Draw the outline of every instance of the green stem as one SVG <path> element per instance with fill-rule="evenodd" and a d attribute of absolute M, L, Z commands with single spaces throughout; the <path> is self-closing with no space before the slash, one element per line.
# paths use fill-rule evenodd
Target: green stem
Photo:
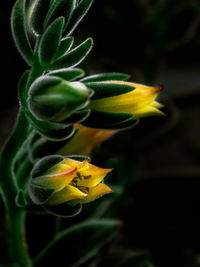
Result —
<path fill-rule="evenodd" d="M 11 257 L 13 261 L 21 267 L 26 267 L 30 266 L 30 261 L 27 252 L 27 248 L 25 240 L 25 233 L 24 226 L 25 212 L 19 208 L 15 204 L 15 199 L 18 189 L 16 183 L 13 179 L 13 162 L 16 154 L 25 141 L 30 131 L 30 127 L 28 122 L 23 112 L 20 111 L 15 128 L 10 138 L 4 147 L 1 153 L 0 160 L 0 175 L 1 173 L 0 182 L 0 189 L 5 205 L 7 213 L 8 227 L 8 243 Z"/>
<path fill-rule="evenodd" d="M 18 153 L 23 147 L 28 137 L 32 130 L 23 109 L 27 107 L 21 107 L 17 120 L 17 122 L 12 134 L 3 149 L 0 156 L 0 192 L 4 201 L 7 213 L 8 227 L 8 243 L 10 255 L 15 264 L 16 264 L 20 267 L 28 267 L 32 265 L 28 255 L 26 242 L 25 239 L 25 212 L 20 208 L 16 206 L 15 201 L 19 186 L 19 184 L 23 184 L 24 186 L 24 181 L 22 181 L 23 173 L 20 172 L 20 182 L 18 185 L 18 181 L 15 180 L 14 170 L 14 166 Z M 38 59 L 37 52 L 40 40 L 39 37 L 36 45 L 35 56 L 35 61 L 33 65 L 25 88 L 21 88 L 27 92 L 29 88 L 35 79 L 42 75 L 44 71 L 40 65 Z M 25 164 L 30 165 L 29 161 Z"/>

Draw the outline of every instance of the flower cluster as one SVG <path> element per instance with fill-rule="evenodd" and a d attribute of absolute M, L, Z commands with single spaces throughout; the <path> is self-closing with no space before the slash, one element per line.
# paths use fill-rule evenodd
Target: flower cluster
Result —
<path fill-rule="evenodd" d="M 64 1 L 38 0 L 33 2 L 28 9 L 25 0 L 17 0 L 13 9 L 11 21 L 13 37 L 17 48 L 23 57 L 32 69 L 24 73 L 19 84 L 19 98 L 22 112 L 26 119 L 32 132 L 25 152 L 32 165 L 32 172 L 27 181 L 21 183 L 29 188 L 19 185 L 20 192 L 24 192 L 23 198 L 29 203 L 40 205 L 46 208 L 58 206 L 74 206 L 89 202 L 113 190 L 103 183 L 103 179 L 110 169 L 102 169 L 91 164 L 86 160 L 75 160 L 71 155 L 89 155 L 94 147 L 120 130 L 129 127 L 135 126 L 141 117 L 164 114 L 159 110 L 162 106 L 156 99 L 162 88 L 158 87 L 153 87 L 127 81 L 130 76 L 120 73 L 105 73 L 83 77 L 86 73 L 77 67 L 85 58 L 93 47 L 93 40 L 89 38 L 77 46 L 73 46 L 74 39 L 72 33 L 91 6 L 92 0 L 73 1 L 69 0 Z M 33 38 L 33 45 L 29 39 L 30 33 Z"/>

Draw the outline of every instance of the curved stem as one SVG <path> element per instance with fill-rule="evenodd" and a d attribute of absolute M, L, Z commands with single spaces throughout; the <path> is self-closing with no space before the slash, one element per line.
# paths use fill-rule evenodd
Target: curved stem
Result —
<path fill-rule="evenodd" d="M 21 267 L 25 267 L 30 266 L 29 258 L 27 252 L 27 248 L 24 236 L 25 236 L 24 231 L 25 233 L 24 226 L 25 212 L 19 208 L 15 204 L 15 199 L 17 192 L 17 187 L 16 183 L 13 179 L 13 161 L 20 147 L 22 146 L 30 132 L 30 127 L 28 122 L 23 112 L 20 111 L 15 128 L 10 138 L 4 147 L 1 153 L 0 158 L 0 175 L 1 173 L 0 182 L 0 189 L 5 205 L 7 211 L 8 229 L 8 243 L 10 251 L 10 255 L 13 261 Z"/>

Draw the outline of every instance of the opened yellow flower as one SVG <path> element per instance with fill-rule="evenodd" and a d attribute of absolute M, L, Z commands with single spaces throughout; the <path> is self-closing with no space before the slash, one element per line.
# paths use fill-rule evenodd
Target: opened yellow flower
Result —
<path fill-rule="evenodd" d="M 74 205 L 80 203 L 86 203 L 94 200 L 105 194 L 113 192 L 110 188 L 102 182 L 103 178 L 113 169 L 106 169 L 100 168 L 89 163 L 87 159 L 82 162 L 74 160 L 69 158 L 65 158 L 65 159 L 52 167 L 43 175 L 39 177 L 33 179 L 32 183 L 37 186 L 41 188 L 45 188 L 47 190 L 53 190 L 53 192 L 49 199 L 46 201 L 45 205 L 51 205 L 53 206 L 65 203 L 73 204 Z"/>
<path fill-rule="evenodd" d="M 91 101 L 88 107 L 92 110 L 97 111 L 111 113 L 126 113 L 133 114 L 134 118 L 138 118 L 153 115 L 165 115 L 158 109 L 164 106 L 155 100 L 162 89 L 162 87 L 156 87 L 146 86 L 141 84 L 123 81 L 104 81 L 103 84 L 116 84 L 125 85 L 133 87 L 132 91 L 122 94 L 98 99 Z"/>
<path fill-rule="evenodd" d="M 75 125 L 78 130 L 77 132 L 73 137 L 63 148 L 58 151 L 58 154 L 63 155 L 71 154 L 72 155 L 89 155 L 94 148 L 96 146 L 117 132 L 116 130 L 107 130 L 92 128 L 87 127 L 77 124 Z"/>

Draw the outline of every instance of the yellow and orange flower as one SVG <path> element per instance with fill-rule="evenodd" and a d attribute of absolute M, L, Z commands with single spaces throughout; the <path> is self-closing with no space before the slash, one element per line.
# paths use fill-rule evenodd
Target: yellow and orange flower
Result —
<path fill-rule="evenodd" d="M 115 113 L 126 113 L 133 114 L 134 118 L 138 118 L 147 116 L 156 115 L 165 115 L 158 109 L 164 106 L 155 100 L 163 88 L 161 86 L 157 87 L 148 86 L 136 83 L 123 81 L 104 81 L 103 83 L 117 84 L 124 85 L 133 86 L 133 91 L 119 95 L 92 100 L 89 105 L 88 108 L 95 111 Z"/>
<path fill-rule="evenodd" d="M 39 177 L 33 179 L 33 184 L 42 188 L 53 190 L 53 194 L 51 196 L 44 205 L 49 205 L 53 206 L 61 204 L 66 203 L 73 205 L 80 203 L 85 203 L 90 202 L 96 199 L 105 194 L 113 192 L 111 188 L 110 188 L 102 182 L 104 178 L 112 169 L 106 169 L 100 168 L 89 163 L 87 159 L 82 162 L 68 158 L 66 158 L 59 163 L 50 168 L 45 174 Z"/>

